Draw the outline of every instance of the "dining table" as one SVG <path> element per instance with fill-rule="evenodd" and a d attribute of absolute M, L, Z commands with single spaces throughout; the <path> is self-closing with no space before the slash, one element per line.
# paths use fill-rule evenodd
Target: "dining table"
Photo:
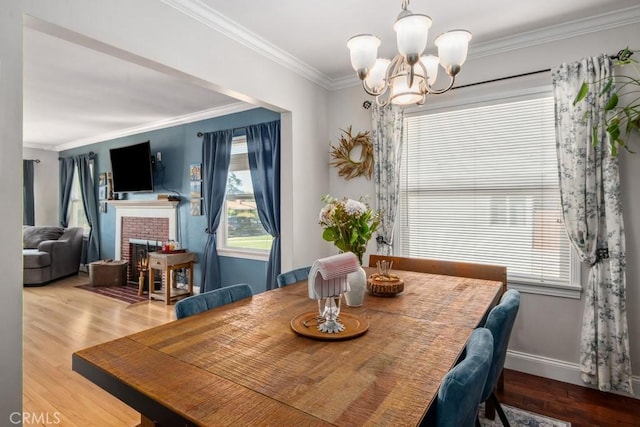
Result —
<path fill-rule="evenodd" d="M 72 357 L 72 369 L 141 413 L 141 426 L 389 426 L 412 426 L 428 424 L 442 379 L 458 360 L 473 329 L 479 326 L 490 309 L 498 303 L 502 292 L 502 282 L 408 271 L 396 271 L 404 283 L 404 291 L 394 296 L 377 296 L 367 293 L 361 307 L 349 307 L 342 301 L 341 316 L 358 319 L 358 333 L 346 338 L 322 334 L 318 337 L 293 327 L 293 320 L 304 314 L 318 312 L 318 302 L 309 298 L 307 281 L 260 293 L 239 301 L 75 352 Z M 369 276 L 375 269 L 365 268 Z"/>

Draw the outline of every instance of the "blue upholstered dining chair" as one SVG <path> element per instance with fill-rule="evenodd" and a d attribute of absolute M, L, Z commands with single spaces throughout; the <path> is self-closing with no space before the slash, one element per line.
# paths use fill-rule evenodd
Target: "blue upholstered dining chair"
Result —
<path fill-rule="evenodd" d="M 190 316 L 252 296 L 253 292 L 251 288 L 248 284 L 236 284 L 191 296 L 178 301 L 175 305 L 175 312 L 178 319 Z"/>
<path fill-rule="evenodd" d="M 484 328 L 477 328 L 472 333 L 466 345 L 466 357 L 446 374 L 442 381 L 437 395 L 436 422 L 436 427 L 473 427 L 476 423 L 482 392 L 489 373 L 493 352 L 493 338 L 491 332 Z"/>
<path fill-rule="evenodd" d="M 296 269 L 288 272 L 282 273 L 277 276 L 277 283 L 280 288 L 303 280 L 307 280 L 311 267 L 311 266 Z"/>
<path fill-rule="evenodd" d="M 520 293 L 516 290 L 508 290 L 502 297 L 500 303 L 490 311 L 484 326 L 492 333 L 494 345 L 492 362 L 488 377 L 482 395 L 481 402 L 488 402 L 494 405 L 502 423 L 505 427 L 509 427 L 509 423 L 501 406 L 494 392 L 497 383 L 504 366 L 508 344 L 513 326 L 520 306 Z"/>

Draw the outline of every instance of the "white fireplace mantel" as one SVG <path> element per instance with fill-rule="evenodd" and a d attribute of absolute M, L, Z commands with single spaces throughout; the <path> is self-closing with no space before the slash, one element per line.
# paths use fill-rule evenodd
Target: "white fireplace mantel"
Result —
<path fill-rule="evenodd" d="M 159 200 L 151 199 L 140 199 L 138 200 L 111 200 L 107 201 L 108 204 L 113 205 L 116 209 L 143 208 L 176 208 L 180 201 Z"/>
<path fill-rule="evenodd" d="M 115 232 L 115 259 L 120 260 L 122 253 L 121 247 L 122 233 L 122 218 L 127 217 L 158 218 L 167 218 L 169 221 L 169 239 L 173 240 L 177 240 L 177 208 L 179 201 L 158 200 L 148 199 L 141 199 L 137 200 L 113 200 L 106 202 L 115 208 Z"/>

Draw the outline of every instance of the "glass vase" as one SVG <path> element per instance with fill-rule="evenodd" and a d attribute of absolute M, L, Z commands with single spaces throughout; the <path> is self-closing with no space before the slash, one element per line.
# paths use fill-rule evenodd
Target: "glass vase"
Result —
<path fill-rule="evenodd" d="M 335 333 L 343 331 L 345 328 L 343 324 L 339 322 L 340 307 L 342 294 L 318 300 L 319 314 L 320 321 L 318 324 L 318 330 L 327 333 Z"/>

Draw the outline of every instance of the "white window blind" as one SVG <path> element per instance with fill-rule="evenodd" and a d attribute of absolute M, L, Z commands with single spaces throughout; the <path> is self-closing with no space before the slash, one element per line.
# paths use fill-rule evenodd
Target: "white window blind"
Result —
<path fill-rule="evenodd" d="M 407 117 L 404 122 L 405 152 L 403 159 L 399 221 L 400 255 L 507 265 L 509 280 L 519 279 L 524 283 L 569 284 L 571 277 L 571 249 L 562 224 L 555 145 L 554 112 L 553 98 L 545 97 Z"/>

